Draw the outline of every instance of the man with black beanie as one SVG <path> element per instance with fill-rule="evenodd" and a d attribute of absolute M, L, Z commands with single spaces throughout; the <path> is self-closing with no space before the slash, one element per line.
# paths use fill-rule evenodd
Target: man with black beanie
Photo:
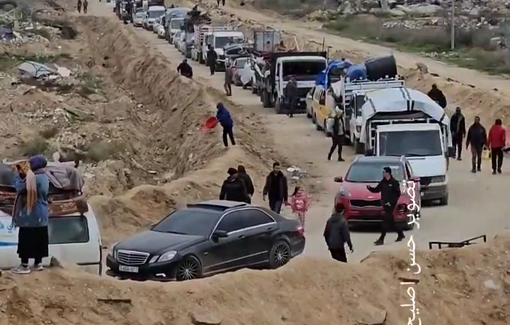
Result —
<path fill-rule="evenodd" d="M 373 243 L 377 246 L 383 245 L 387 231 L 394 230 L 398 233 L 397 242 L 402 241 L 405 237 L 405 236 L 402 230 L 394 221 L 393 213 L 396 207 L 399 198 L 401 194 L 400 184 L 392 175 L 391 167 L 383 167 L 383 178 L 376 187 L 374 187 L 367 185 L 368 190 L 373 193 L 381 193 L 381 199 L 385 214 L 383 222 L 381 236 Z"/>
<path fill-rule="evenodd" d="M 237 176 L 239 176 L 237 170 L 234 168 L 229 168 L 227 172 L 229 176 L 223 183 L 220 194 L 219 199 L 222 200 L 226 200 L 233 201 L 250 203 L 250 198 L 247 192 L 246 186 L 242 179 Z"/>

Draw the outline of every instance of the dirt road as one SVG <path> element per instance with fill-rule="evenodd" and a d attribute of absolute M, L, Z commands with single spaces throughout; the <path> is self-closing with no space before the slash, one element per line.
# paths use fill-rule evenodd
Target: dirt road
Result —
<path fill-rule="evenodd" d="M 469 173 L 470 163 L 466 158 L 463 162 L 454 161 L 451 165 L 449 174 L 450 184 L 450 204 L 446 207 L 428 207 L 423 210 L 420 229 L 413 230 L 413 235 L 418 246 L 425 250 L 430 240 L 460 240 L 481 234 L 494 234 L 510 225 L 507 215 L 510 211 L 510 207 L 503 204 L 507 196 L 504 190 L 510 178 L 510 169 L 504 168 L 503 176 L 490 176 L 488 162 L 484 162 L 484 171 L 480 174 L 473 175 Z M 304 115 L 290 119 L 286 116 L 276 115 L 272 109 L 263 108 L 258 98 L 249 91 L 234 87 L 232 100 L 246 109 L 262 115 L 267 128 L 272 134 L 277 147 L 273 149 L 280 152 L 293 164 L 309 170 L 314 176 L 318 185 L 323 185 L 326 190 L 315 196 L 315 202 L 309 213 L 307 221 L 307 243 L 306 254 L 313 256 L 329 256 L 322 237 L 323 226 L 331 210 L 331 206 L 337 187 L 332 180 L 334 176 L 343 175 L 354 157 L 351 147 L 344 148 L 346 161 L 342 163 L 326 161 L 326 155 L 331 142 L 323 134 L 315 131 L 312 123 Z M 175 68 L 183 58 L 174 47 L 163 40 L 157 39 L 156 34 L 137 28 L 138 35 L 147 40 L 148 45 L 161 51 L 172 63 Z M 350 257 L 354 261 L 360 260 L 373 250 L 373 241 L 379 236 L 375 233 L 357 232 L 352 234 L 356 252 Z M 206 85 L 222 91 L 224 75 L 220 72 L 211 77 L 207 68 L 192 61 L 195 78 Z M 405 243 L 394 244 L 391 234 L 385 246 L 380 249 L 392 249 L 405 247 Z M 280 22 L 274 26 L 288 30 L 294 27 L 294 22 L 284 23 Z M 104 5 L 98 4 L 98 13 L 110 15 L 111 9 L 103 11 Z M 227 9 L 247 16 L 247 12 L 237 9 Z M 254 201 L 261 203 L 260 191 Z M 249 12 L 252 19 L 261 15 Z M 328 36 L 332 38 L 330 44 L 335 44 L 336 37 Z M 457 69 L 462 74 L 465 69 Z M 454 67 L 447 70 L 457 71 Z"/>

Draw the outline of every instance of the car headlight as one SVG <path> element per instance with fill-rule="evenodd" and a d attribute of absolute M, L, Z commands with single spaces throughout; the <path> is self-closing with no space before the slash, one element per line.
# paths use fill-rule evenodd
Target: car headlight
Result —
<path fill-rule="evenodd" d="M 112 254 L 115 259 L 117 258 L 117 252 L 116 247 L 119 242 L 115 242 L 112 246 Z"/>
<path fill-rule="evenodd" d="M 431 178 L 431 183 L 441 183 L 445 182 L 446 176 L 442 175 L 444 176 L 436 176 Z"/>
<path fill-rule="evenodd" d="M 339 193 L 341 197 L 350 197 L 351 195 L 351 194 L 348 190 L 344 188 L 340 188 Z"/>
<path fill-rule="evenodd" d="M 158 262 L 163 262 L 172 260 L 176 255 L 178 253 L 175 251 L 169 251 L 163 254 L 159 257 Z"/>

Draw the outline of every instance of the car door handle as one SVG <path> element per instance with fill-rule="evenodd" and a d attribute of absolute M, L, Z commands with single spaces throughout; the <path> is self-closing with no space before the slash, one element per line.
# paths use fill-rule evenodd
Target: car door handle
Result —
<path fill-rule="evenodd" d="M 273 227 L 270 227 L 266 229 L 269 231 L 273 230 Z"/>
<path fill-rule="evenodd" d="M 245 238 L 245 235 L 241 235 L 237 238 L 241 239 Z"/>

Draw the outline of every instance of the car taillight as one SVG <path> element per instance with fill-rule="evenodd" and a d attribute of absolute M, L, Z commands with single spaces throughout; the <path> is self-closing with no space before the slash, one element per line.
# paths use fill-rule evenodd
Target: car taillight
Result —
<path fill-rule="evenodd" d="M 403 213 L 407 212 L 407 205 L 403 204 L 399 204 L 398 207 L 398 211 L 401 213 Z"/>
<path fill-rule="evenodd" d="M 304 227 L 300 226 L 297 227 L 297 232 L 302 236 L 304 237 L 305 234 Z"/>

